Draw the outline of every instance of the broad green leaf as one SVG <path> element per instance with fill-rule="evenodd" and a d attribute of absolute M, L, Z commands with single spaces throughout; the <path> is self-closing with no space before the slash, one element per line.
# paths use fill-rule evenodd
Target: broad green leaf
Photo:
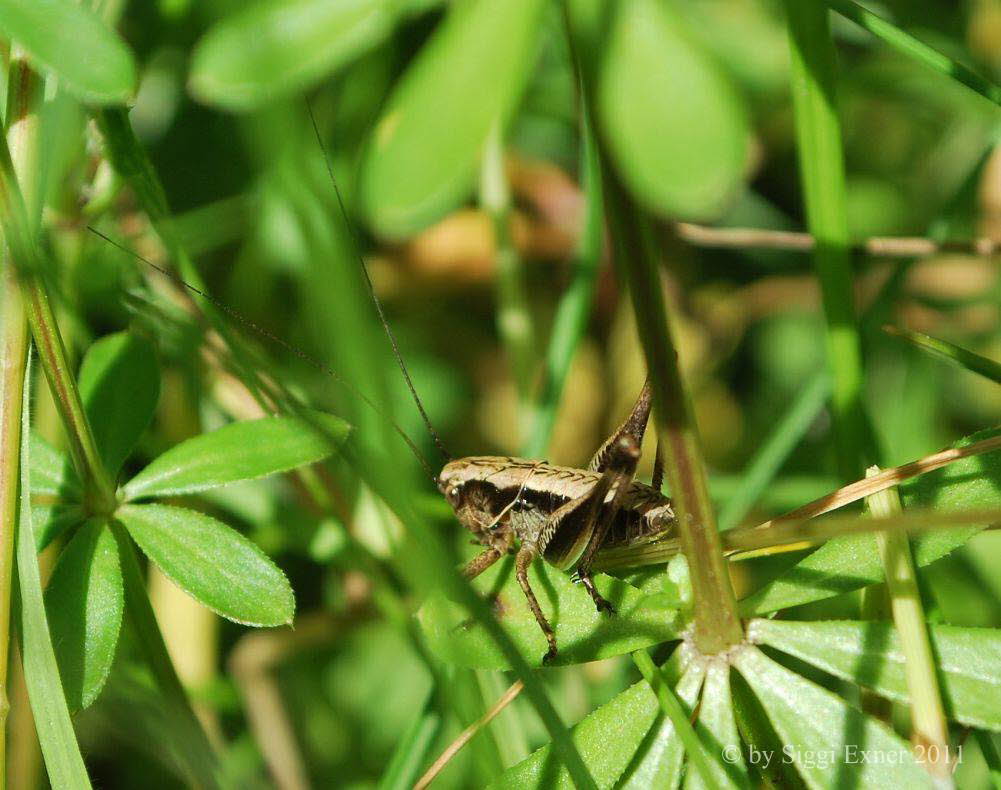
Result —
<path fill-rule="evenodd" d="M 851 787 L 896 789 L 930 787 L 930 777 L 915 761 L 908 744 L 896 735 L 883 723 L 866 715 L 834 694 L 776 663 L 755 647 L 747 647 L 736 656 L 734 664 L 754 691 L 783 744 L 783 753 L 771 756 L 773 760 L 792 762 L 808 786 L 815 788 Z"/>
<path fill-rule="evenodd" d="M 749 787 L 747 772 L 741 754 L 741 743 L 737 732 L 730 690 L 730 664 L 724 660 L 713 660 L 708 663 L 696 730 L 708 757 L 708 764 L 713 776 L 712 788 L 738 788 Z M 701 790 L 706 784 L 699 772 L 690 768 L 686 777 L 685 790 Z"/>
<path fill-rule="evenodd" d="M 278 626 L 292 622 L 295 605 L 294 594 L 285 575 L 256 545 L 228 526 L 204 514 L 184 508 L 155 504 L 142 505 L 123 505 L 115 514 L 145 554 L 180 588 L 217 613 L 238 623 L 255 626 Z"/>
<path fill-rule="evenodd" d="M 768 645 L 795 656 L 836 676 L 859 684 L 895 701 L 906 703 L 909 699 L 904 669 L 905 660 L 893 623 L 876 621 L 856 622 L 799 622 L 758 619 L 749 624 L 748 637 L 752 642 Z M 930 624 L 927 628 L 937 662 L 942 697 L 950 717 L 966 725 L 1001 731 L 1001 630 Z"/>
<path fill-rule="evenodd" d="M 75 525 L 83 522 L 86 518 L 86 513 L 82 506 L 73 504 L 68 505 L 56 503 L 49 505 L 32 505 L 32 514 L 36 547 L 39 553 L 49 546 L 51 542 L 67 530 Z"/>
<path fill-rule="evenodd" d="M 163 453 L 124 486 L 123 493 L 126 500 L 157 496 L 173 496 L 193 493 L 241 480 L 255 479 L 322 460 L 334 453 L 350 429 L 345 422 L 333 416 L 313 412 L 307 417 L 268 417 L 256 420 L 232 423 L 212 432 L 191 438 Z"/>
<path fill-rule="evenodd" d="M 79 480 L 67 456 L 58 451 L 36 433 L 32 432 L 30 436 L 31 446 L 31 467 L 30 471 L 31 491 L 33 495 L 59 497 L 65 500 L 79 499 L 81 492 Z"/>
<path fill-rule="evenodd" d="M 15 536 L 15 563 L 12 590 L 11 621 L 19 636 L 25 682 L 49 781 L 53 787 L 75 790 L 91 787 L 76 738 L 62 686 L 48 626 L 33 535 L 29 497 L 21 497 Z M 23 491 L 29 488 L 30 450 L 29 404 L 29 386 L 25 386 L 22 408 L 22 429 L 20 481 Z M 30 365 L 26 380 L 30 382 Z"/>
<path fill-rule="evenodd" d="M 659 736 L 670 735 L 662 726 L 657 733 L 657 739 L 648 741 L 646 737 L 661 711 L 656 697 L 646 680 L 641 680 L 589 715 L 572 728 L 571 737 L 597 786 L 603 790 L 615 786 L 636 756 L 638 749 L 656 750 L 659 757 L 668 746 Z M 552 744 L 548 744 L 509 769 L 491 784 L 490 788 L 546 788 L 574 788 L 571 776 L 553 751 Z M 689 692 L 694 685 L 696 695 L 702 679 L 702 669 L 690 666 L 681 683 Z M 651 761 L 650 776 L 663 776 L 658 771 L 663 763 Z M 678 663 L 673 656 L 665 671 Z M 671 682 L 675 682 L 677 675 L 675 670 Z"/>
<path fill-rule="evenodd" d="M 530 584 L 555 631 L 559 652 L 552 665 L 576 664 L 611 657 L 676 638 L 684 626 L 667 595 L 649 596 L 621 580 L 600 574 L 595 578 L 596 586 L 617 611 L 613 616 L 599 613 L 583 585 L 573 583 L 568 575 L 537 559 L 529 571 Z M 466 609 L 435 592 L 418 614 L 431 649 L 445 660 L 464 666 L 492 669 L 508 668 L 508 664 L 490 637 L 480 625 L 469 621 Z M 494 613 L 530 665 L 539 666 L 547 648 L 546 640 L 527 603 L 510 561 L 503 561 L 482 573 L 474 582 L 474 586 L 493 603 Z"/>
<path fill-rule="evenodd" d="M 667 216 L 702 220 L 719 214 L 741 187 L 749 145 L 749 124 L 743 100 L 729 80 L 686 29 L 672 4 L 654 0 L 624 0 L 617 4 L 600 75 L 598 105 L 599 118 L 606 131 L 611 154 L 628 187 L 646 207 Z"/>
<path fill-rule="evenodd" d="M 249 110 L 302 91 L 386 37 L 391 30 L 397 4 L 391 0 L 267 0 L 250 4 L 226 17 L 207 32 L 193 52 L 190 85 L 191 92 L 202 101 L 233 110 Z"/>
<path fill-rule="evenodd" d="M 743 616 L 762 614 L 833 596 L 882 581 L 884 576 L 882 564 L 874 536 L 870 534 L 832 539 L 739 604 Z M 900 487 L 903 504 L 908 507 L 949 511 L 1001 507 L 1001 450 L 961 460 L 915 479 Z M 931 564 L 964 544 L 983 527 L 929 531 L 912 539 L 912 548 L 915 564 L 919 567 Z M 961 447 L 997 435 L 999 429 L 989 429 L 964 438 L 953 446 Z"/>
<path fill-rule="evenodd" d="M 68 0 L 0 0 L 0 28 L 8 39 L 14 40 L 24 48 L 39 67 L 55 74 L 63 85 L 82 100 L 94 103 L 123 103 L 133 95 L 136 83 L 136 69 L 131 52 L 117 34 L 107 28 L 100 18 L 85 5 Z"/>
<path fill-rule="evenodd" d="M 116 476 L 125 460 L 135 447 L 142 433 L 150 423 L 158 401 L 160 381 L 155 349 L 147 340 L 129 332 L 120 332 L 102 338 L 91 345 L 83 359 L 78 380 L 81 397 L 102 459 L 112 477 Z"/>
<path fill-rule="evenodd" d="M 361 170 L 360 193 L 364 211 L 373 230 L 389 238 L 404 238 L 436 221 L 467 198 L 475 182 L 484 145 L 492 129 L 509 118 L 535 60 L 536 37 L 540 22 L 541 0 L 472 0 L 450 4 L 447 16 L 411 64 L 396 87 L 374 131 Z"/>
<path fill-rule="evenodd" d="M 645 790 L 649 788 L 661 788 L 671 790 L 679 785 L 683 769 L 685 754 L 684 745 L 676 733 L 674 725 L 668 716 L 661 713 L 634 756 L 628 768 L 616 786 L 622 790 Z M 691 662 L 676 687 L 676 694 L 689 711 L 694 710 L 705 675 L 705 665 L 701 662 Z"/>
<path fill-rule="evenodd" d="M 53 641 L 67 702 L 72 709 L 86 708 L 97 698 L 110 672 L 117 646 L 124 603 L 123 584 L 116 542 L 106 523 L 95 519 L 84 525 L 62 551 L 45 593 L 45 600 Z"/>

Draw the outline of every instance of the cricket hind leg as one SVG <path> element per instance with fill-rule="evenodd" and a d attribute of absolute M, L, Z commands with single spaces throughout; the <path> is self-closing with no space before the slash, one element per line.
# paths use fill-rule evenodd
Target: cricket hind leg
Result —
<path fill-rule="evenodd" d="M 614 445 L 609 448 L 607 463 L 603 478 L 612 478 L 609 487 L 613 492 L 611 502 L 604 503 L 605 494 L 601 493 L 601 499 L 592 506 L 592 515 L 595 520 L 589 539 L 577 564 L 577 575 L 594 602 L 598 612 L 614 614 L 614 606 L 602 596 L 595 586 L 591 570 L 595 555 L 604 543 L 613 522 L 621 507 L 633 478 L 640 454 L 639 442 L 642 437 L 627 431 L 620 435 Z"/>
<path fill-rule="evenodd" d="M 624 437 L 628 437 L 636 443 L 637 447 L 641 445 L 650 414 L 652 402 L 652 394 L 649 379 L 644 385 L 629 415 L 623 422 L 606 440 L 596 452 L 588 464 L 589 471 L 603 472 L 617 461 L 621 462 L 621 442 Z"/>
<path fill-rule="evenodd" d="M 493 565 L 506 553 L 495 547 L 491 547 L 486 549 L 468 562 L 463 568 L 462 575 L 468 580 L 473 579 Z"/>

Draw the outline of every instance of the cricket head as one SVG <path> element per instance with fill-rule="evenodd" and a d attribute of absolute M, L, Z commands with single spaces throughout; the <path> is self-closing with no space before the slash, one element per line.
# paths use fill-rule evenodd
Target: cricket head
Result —
<path fill-rule="evenodd" d="M 495 488 L 482 479 L 482 468 L 476 465 L 474 459 L 458 459 L 447 463 L 438 476 L 438 488 L 445 497 L 460 523 L 486 544 L 491 543 L 490 533 L 499 526 L 498 516 L 503 508 L 500 502 Z"/>

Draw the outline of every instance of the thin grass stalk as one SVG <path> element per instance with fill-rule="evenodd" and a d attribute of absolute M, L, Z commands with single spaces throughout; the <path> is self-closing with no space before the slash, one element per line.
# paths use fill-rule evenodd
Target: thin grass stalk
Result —
<path fill-rule="evenodd" d="M 480 190 L 480 203 L 491 219 L 493 227 L 496 273 L 498 331 L 512 367 L 520 401 L 526 402 L 531 390 L 535 366 L 534 327 L 528 297 L 523 263 L 513 240 L 511 224 L 512 208 L 510 192 L 504 165 L 503 140 L 499 124 L 495 124 L 490 133 L 485 148 L 481 171 Z"/>
<path fill-rule="evenodd" d="M 741 486 L 727 501 L 720 513 L 719 522 L 720 530 L 725 531 L 737 526 L 771 482 L 788 456 L 800 441 L 826 402 L 830 387 L 830 382 L 826 372 L 816 374 L 806 385 L 772 433 L 759 449 L 741 479 Z"/>
<path fill-rule="evenodd" d="M 853 0 L 827 0 L 827 5 L 840 15 L 850 20 L 886 43 L 897 51 L 967 87 L 995 104 L 1001 104 L 1001 87 L 959 62 L 954 60 L 911 35 L 896 25 L 874 13 Z"/>
<path fill-rule="evenodd" d="M 602 256 L 604 234 L 600 171 L 594 137 L 585 108 L 581 113 L 581 168 L 584 199 L 584 219 L 573 261 L 573 277 L 557 308 L 548 349 L 544 362 L 540 390 L 534 406 L 530 434 L 524 447 L 524 456 L 530 458 L 543 456 L 551 438 L 564 385 L 577 349 L 585 331 L 592 304 Z M 582 93 L 578 101 L 586 101 Z"/>
<path fill-rule="evenodd" d="M 945 359 L 965 369 L 978 374 L 996 383 L 1001 383 L 1001 364 L 991 359 L 982 356 L 944 340 L 939 339 L 920 332 L 910 331 L 891 326 L 884 326 L 884 331 L 911 343 L 922 350 L 940 358 Z"/>
<path fill-rule="evenodd" d="M 791 75 L 798 155 L 808 228 L 815 241 L 814 262 L 821 289 L 826 321 L 826 341 L 828 361 L 832 375 L 832 407 L 839 472 L 843 479 L 852 480 L 862 471 L 867 432 L 862 403 L 863 370 L 852 288 L 852 273 L 842 141 L 836 101 L 836 57 L 829 27 L 829 12 L 825 5 L 797 0 L 785 0 L 791 58 Z"/>
<path fill-rule="evenodd" d="M 894 623 L 900 637 L 901 648 L 905 659 L 905 676 L 909 692 L 912 723 L 912 741 L 923 748 L 921 753 L 926 755 L 925 766 L 933 776 L 946 786 L 952 786 L 949 756 L 949 740 L 945 713 L 941 698 L 935 661 L 927 631 L 926 622 L 912 556 L 906 535 L 900 532 L 876 532 L 875 538 L 883 563 L 887 590 Z M 888 517 L 901 514 L 902 510 L 897 488 L 891 488 L 868 497 L 867 504 L 874 517 Z M 868 474 L 878 474 L 878 467 L 871 467 Z"/>

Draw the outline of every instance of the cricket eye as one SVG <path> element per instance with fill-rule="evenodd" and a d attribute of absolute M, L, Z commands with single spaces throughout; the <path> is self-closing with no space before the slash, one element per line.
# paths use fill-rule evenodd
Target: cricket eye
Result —
<path fill-rule="evenodd" d="M 460 486 L 454 486 L 449 489 L 447 496 L 449 500 L 454 500 L 458 499 L 460 492 Z"/>

